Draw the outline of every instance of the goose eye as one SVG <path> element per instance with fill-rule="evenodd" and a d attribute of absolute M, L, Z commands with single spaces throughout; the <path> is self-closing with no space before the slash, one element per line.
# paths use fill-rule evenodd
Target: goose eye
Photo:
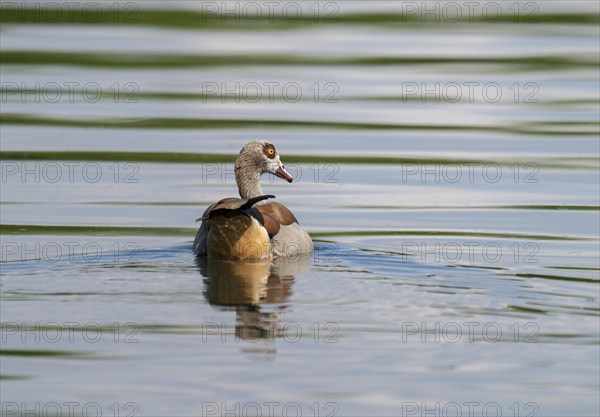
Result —
<path fill-rule="evenodd" d="M 273 148 L 269 148 L 266 153 L 269 158 L 273 158 L 275 155 L 275 150 Z"/>

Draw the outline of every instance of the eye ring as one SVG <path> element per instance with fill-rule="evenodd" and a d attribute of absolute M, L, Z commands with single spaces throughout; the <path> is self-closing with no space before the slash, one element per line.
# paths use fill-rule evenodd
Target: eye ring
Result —
<path fill-rule="evenodd" d="M 275 156 L 275 152 L 274 148 L 268 148 L 266 152 L 267 156 L 271 158 Z"/>

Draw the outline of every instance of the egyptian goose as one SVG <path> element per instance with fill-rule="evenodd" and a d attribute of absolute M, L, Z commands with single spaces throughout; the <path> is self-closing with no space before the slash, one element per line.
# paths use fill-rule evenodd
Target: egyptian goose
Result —
<path fill-rule="evenodd" d="M 313 246 L 311 238 L 300 226 L 295 216 L 283 204 L 265 201 L 275 196 L 263 194 L 260 184 L 260 178 L 263 173 L 270 173 L 291 183 L 293 178 L 285 169 L 274 145 L 268 142 L 256 140 L 247 143 L 241 150 L 235 164 L 235 177 L 241 199 L 235 198 L 226 198 L 208 207 L 200 219 L 202 223 L 196 235 L 193 247 L 194 253 L 199 256 L 208 256 L 226 259 L 247 260 L 270 259 L 274 257 L 294 257 L 312 252 Z"/>

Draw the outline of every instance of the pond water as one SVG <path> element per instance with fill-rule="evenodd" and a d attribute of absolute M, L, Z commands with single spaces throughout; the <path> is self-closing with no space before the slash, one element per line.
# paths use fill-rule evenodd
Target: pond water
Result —
<path fill-rule="evenodd" d="M 425 15 L 416 2 L 291 2 L 278 4 L 253 3 L 264 15 L 258 19 L 245 3 L 185 2 L 53 3 L 51 10 L 36 2 L 2 2 L 1 39 L 2 242 L 0 387 L 3 414 L 159 416 L 225 415 L 310 416 L 599 416 L 599 309 L 600 289 L 598 7 L 597 2 L 494 2 L 486 12 L 458 2 L 463 17 L 457 20 L 445 3 L 427 3 L 433 12 Z M 258 138 L 273 141 L 296 181 L 291 184 L 263 175 L 263 189 L 288 206 L 315 241 L 315 252 L 306 259 L 247 264 L 196 262 L 191 252 L 197 219 L 211 202 L 237 194 L 232 171 L 236 154 L 246 141 Z"/>

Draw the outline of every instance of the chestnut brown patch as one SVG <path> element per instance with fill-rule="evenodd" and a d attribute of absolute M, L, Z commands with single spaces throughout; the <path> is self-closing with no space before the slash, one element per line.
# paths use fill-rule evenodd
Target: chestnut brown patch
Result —
<path fill-rule="evenodd" d="M 266 213 L 262 215 L 263 223 L 263 227 L 265 227 L 270 238 L 274 236 L 279 232 L 281 225 L 279 222 L 270 215 Z"/>
<path fill-rule="evenodd" d="M 281 225 L 287 226 L 293 223 L 299 223 L 295 217 L 291 212 L 291 211 L 281 204 L 273 202 L 272 203 L 268 203 L 256 207 L 261 213 L 265 217 L 268 215 L 278 222 Z"/>

